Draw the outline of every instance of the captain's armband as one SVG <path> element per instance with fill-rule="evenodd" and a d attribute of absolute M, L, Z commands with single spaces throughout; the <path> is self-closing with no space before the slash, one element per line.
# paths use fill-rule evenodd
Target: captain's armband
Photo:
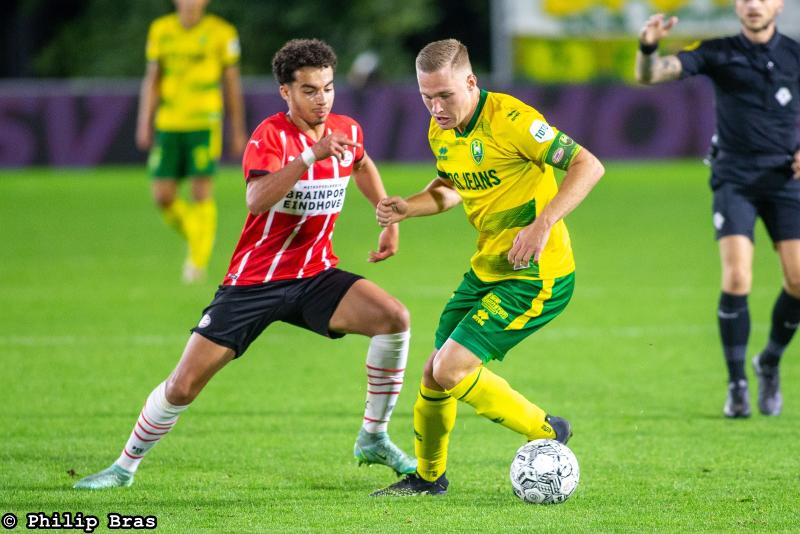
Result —
<path fill-rule="evenodd" d="M 559 133 L 552 142 L 544 158 L 545 163 L 562 170 L 566 170 L 580 150 L 581 146 L 565 133 Z"/>

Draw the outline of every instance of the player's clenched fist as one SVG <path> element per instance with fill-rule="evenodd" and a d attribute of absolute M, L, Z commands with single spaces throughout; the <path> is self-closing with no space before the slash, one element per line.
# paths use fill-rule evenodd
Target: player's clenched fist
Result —
<path fill-rule="evenodd" d="M 678 21 L 678 17 L 674 17 L 665 18 L 663 14 L 655 14 L 648 19 L 640 32 L 640 42 L 646 45 L 652 45 L 657 44 L 660 40 L 668 35 L 670 31 Z"/>
<path fill-rule="evenodd" d="M 407 216 L 408 210 L 408 203 L 401 197 L 397 196 L 393 196 L 382 199 L 378 204 L 376 208 L 376 216 L 378 224 L 383 228 L 401 221 Z"/>
<path fill-rule="evenodd" d="M 549 238 L 550 232 L 550 228 L 540 221 L 542 219 L 536 219 L 533 223 L 523 228 L 516 236 L 514 240 L 513 245 L 507 256 L 508 261 L 514 270 L 519 270 L 529 268 L 531 260 L 538 262 Z"/>
<path fill-rule="evenodd" d="M 353 147 L 359 147 L 361 144 L 351 140 L 343 133 L 339 132 L 334 132 L 317 141 L 312 147 L 316 160 L 324 159 L 333 156 L 342 161 L 345 152 L 348 146 Z"/>

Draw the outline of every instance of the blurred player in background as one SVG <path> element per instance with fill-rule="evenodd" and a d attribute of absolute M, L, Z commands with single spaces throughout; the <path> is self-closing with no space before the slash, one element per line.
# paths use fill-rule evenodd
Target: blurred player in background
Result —
<path fill-rule="evenodd" d="M 503 360 L 506 352 L 559 315 L 565 308 L 573 293 L 575 268 L 569 235 L 563 220 L 587 195 L 604 173 L 603 164 L 564 133 L 549 125 L 537 110 L 508 95 L 481 90 L 472 71 L 466 47 L 454 38 L 430 43 L 420 51 L 415 62 L 421 98 L 432 116 L 428 133 L 430 146 L 437 160 L 438 177 L 421 192 L 406 199 L 394 196 L 381 201 L 376 212 L 379 225 L 389 228 L 403 219 L 440 213 L 463 202 L 468 220 L 479 232 L 477 252 L 471 257 L 471 266 L 441 314 L 433 352 L 427 360 L 414 410 L 415 450 L 418 462 L 417 472 L 372 495 L 446 494 L 448 481 L 445 475 L 449 437 L 456 421 L 457 400 L 469 404 L 481 415 L 530 439 L 551 438 L 566 444 L 573 431 L 565 419 L 548 415 L 485 366 L 492 360 Z M 567 171 L 561 189 L 557 188 L 553 166 Z"/>
<path fill-rule="evenodd" d="M 177 12 L 156 19 L 150 26 L 146 48 L 147 68 L 141 87 L 136 136 L 137 147 L 150 151 L 148 165 L 151 176 L 154 201 L 161 210 L 166 223 L 177 230 L 188 242 L 188 252 L 183 271 L 184 282 L 191 283 L 203 279 L 210 259 L 216 232 L 217 212 L 212 193 L 212 178 L 221 153 L 223 116 L 223 96 L 220 86 L 222 82 L 232 135 L 229 144 L 231 157 L 240 157 L 247 141 L 241 85 L 238 65 L 240 48 L 236 29 L 220 17 L 204 13 L 209 0 L 174 0 Z M 178 182 L 187 177 L 191 179 L 191 202 L 184 201 L 178 194 Z"/>
<path fill-rule="evenodd" d="M 267 118 L 256 128 L 245 150 L 243 168 L 247 185 L 246 200 L 249 212 L 222 286 L 203 313 L 174 372 L 152 391 L 120 456 L 111 467 L 78 481 L 75 488 L 94 489 L 129 486 L 144 455 L 173 427 L 178 418 L 217 371 L 242 354 L 269 324 L 280 320 L 335 339 L 350 333 L 371 337 L 366 359 L 367 394 L 362 426 L 355 443 L 354 454 L 359 463 L 387 465 L 399 474 L 414 472 L 417 463 L 392 443 L 386 429 L 402 386 L 410 336 L 410 320 L 405 306 L 378 286 L 358 275 L 337 269 L 331 239 L 351 175 L 362 194 L 374 205 L 386 196 L 378 170 L 363 148 L 363 133 L 359 124 L 350 117 L 330 113 L 334 98 L 335 52 L 319 40 L 291 40 L 273 57 L 273 71 L 289 110 Z M 393 256 L 399 244 L 398 226 L 388 224 L 379 235 L 378 250 L 370 253 L 370 261 L 378 262 Z"/>
<path fill-rule="evenodd" d="M 755 219 L 761 217 L 779 256 L 784 277 L 782 289 L 773 308 L 771 329 L 766 347 L 753 358 L 754 371 L 759 383 L 758 408 L 764 415 L 779 415 L 782 407 L 778 364 L 800 321 L 800 158 L 796 124 L 800 115 L 800 45 L 776 30 L 776 18 L 783 8 L 783 0 L 735 0 L 735 10 L 741 22 L 741 34 L 703 41 L 675 55 L 661 57 L 657 52 L 658 42 L 667 35 L 678 20 L 659 14 L 652 16 L 641 30 L 635 75 L 640 82 L 651 84 L 681 79 L 700 74 L 710 77 L 715 89 L 716 132 L 712 140 L 710 185 L 713 191 L 713 220 L 720 251 L 722 270 L 721 295 L 718 308 L 718 320 L 724 354 L 728 369 L 728 390 L 723 412 L 726 417 L 747 417 L 751 414 L 745 365 L 750 323 L 747 299 L 751 290 Z"/>

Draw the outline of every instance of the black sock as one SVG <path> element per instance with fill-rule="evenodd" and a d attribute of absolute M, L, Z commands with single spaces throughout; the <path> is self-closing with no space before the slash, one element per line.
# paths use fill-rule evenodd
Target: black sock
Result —
<path fill-rule="evenodd" d="M 773 309 L 771 330 L 767 347 L 763 350 L 759 359 L 760 364 L 768 366 L 777 366 L 785 349 L 791 340 L 800 322 L 800 301 L 782 290 L 777 299 Z"/>
<path fill-rule="evenodd" d="M 747 344 L 750 330 L 750 320 L 747 299 L 747 295 L 735 295 L 722 292 L 720 298 L 718 310 L 718 324 L 730 381 L 746 380 L 745 369 L 745 361 Z"/>

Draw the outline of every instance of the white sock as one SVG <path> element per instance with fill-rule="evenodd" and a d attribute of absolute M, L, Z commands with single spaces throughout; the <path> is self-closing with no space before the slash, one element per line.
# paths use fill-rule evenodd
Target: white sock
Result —
<path fill-rule="evenodd" d="M 167 401 L 165 393 L 165 383 L 161 382 L 150 394 L 122 453 L 115 463 L 127 471 L 135 472 L 144 456 L 155 444 L 169 432 L 176 422 L 179 416 L 188 406 L 179 406 L 173 405 Z"/>
<path fill-rule="evenodd" d="M 398 333 L 372 336 L 367 355 L 366 364 L 368 382 L 365 409 L 363 420 L 363 428 L 368 432 L 373 433 L 386 431 L 393 410 L 402 387 L 409 347 L 410 331 Z"/>

